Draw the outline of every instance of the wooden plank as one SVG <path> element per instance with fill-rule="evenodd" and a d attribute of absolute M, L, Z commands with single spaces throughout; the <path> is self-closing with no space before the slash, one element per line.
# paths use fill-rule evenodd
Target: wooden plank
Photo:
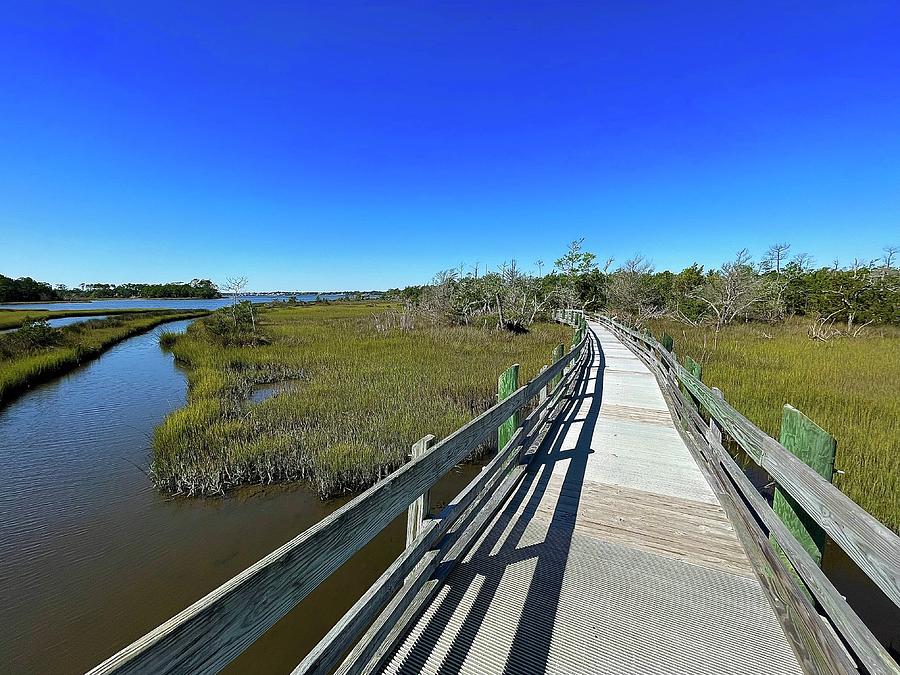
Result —
<path fill-rule="evenodd" d="M 402 584 L 404 580 L 421 561 L 426 552 L 438 542 L 485 491 L 489 492 L 504 478 L 500 470 L 509 458 L 517 455 L 516 441 L 521 440 L 524 429 L 520 428 L 515 438 L 494 457 L 472 481 L 442 510 L 438 517 L 424 525 L 414 541 L 408 544 L 406 549 L 324 637 L 293 671 L 295 675 L 302 673 L 329 673 L 337 663 L 340 656 L 354 644 L 359 634 L 375 617 Z"/>
<path fill-rule="evenodd" d="M 805 585 L 820 604 L 861 663 L 872 673 L 899 675 L 900 667 L 862 621 L 805 550 L 790 533 L 721 443 L 722 436 L 713 417 L 707 426 L 694 409 L 680 405 L 688 414 L 693 438 L 701 439 L 694 447 L 707 447 L 714 455 L 703 465 L 712 471 L 712 476 L 719 484 L 728 483 L 729 489 L 725 492 L 733 491 L 731 481 L 769 531 L 770 538 L 783 543 L 782 550 Z M 788 619 L 790 614 L 785 608 L 780 594 L 771 598 L 781 618 Z M 674 399 L 681 395 L 680 389 L 671 382 L 667 388 L 670 396 Z M 761 563 L 761 570 L 770 570 L 771 566 L 763 556 Z M 771 582 L 765 572 L 760 579 L 768 586 Z M 722 393 L 716 388 L 712 388 L 713 395 L 722 399 Z M 796 636 L 798 629 L 794 627 L 787 631 Z M 830 631 L 825 639 L 832 639 Z M 732 502 L 730 512 L 736 507 Z M 757 550 L 757 559 L 762 553 Z"/>
<path fill-rule="evenodd" d="M 519 364 L 514 364 L 502 373 L 498 379 L 498 402 L 502 402 L 518 389 L 519 385 Z M 511 416 L 500 425 L 497 432 L 498 436 L 498 448 L 502 448 L 506 446 L 519 424 L 519 414 L 517 409 Z"/>
<path fill-rule="evenodd" d="M 574 520 L 574 529 L 594 537 L 648 551 L 679 560 L 752 578 L 756 576 L 721 506 L 647 492 L 630 488 L 598 483 L 586 482 L 570 497 L 562 490 L 561 479 L 551 480 L 535 508 L 535 518 L 547 522 L 569 516 Z"/>
<path fill-rule="evenodd" d="M 443 542 L 440 549 L 425 559 L 397 597 L 387 605 L 383 613 L 359 641 L 335 673 L 341 675 L 377 671 L 381 660 L 393 649 L 408 627 L 424 606 L 428 603 L 453 565 L 440 565 L 445 561 L 459 562 L 475 538 L 481 533 L 496 511 L 524 475 L 524 465 L 517 465 L 493 493 L 486 495 L 488 499 L 483 507 L 472 510 L 469 520 L 455 538 Z"/>
<path fill-rule="evenodd" d="M 92 674 L 144 672 L 174 672 L 215 673 L 229 663 L 303 599 L 447 472 L 483 441 L 580 353 L 582 343 L 532 381 L 437 444 L 426 454 L 409 462 L 365 491 L 336 511 L 93 669 Z"/>
<path fill-rule="evenodd" d="M 495 511 L 523 476 L 525 465 L 520 464 L 513 467 L 511 472 L 498 489 L 489 491 L 491 500 L 480 510 L 471 509 L 458 532 L 459 538 L 443 542 L 440 551 L 426 558 L 398 595 L 391 601 L 343 662 L 336 673 L 374 672 L 380 669 L 383 659 L 392 651 L 411 623 L 433 597 L 446 577 L 490 519 Z M 580 368 L 576 367 L 569 371 L 548 400 L 547 414 L 538 419 L 548 420 L 555 416 L 565 394 L 577 381 Z M 526 428 L 534 427 L 535 433 L 522 443 L 525 448 L 540 441 L 540 426 L 534 423 L 535 410 L 516 433 L 523 434 Z M 510 445 L 517 442 L 514 437 Z M 582 353 L 582 361 L 586 353 Z"/>
<path fill-rule="evenodd" d="M 780 443 L 787 449 L 830 483 L 833 477 L 836 447 L 836 441 L 831 435 L 798 410 L 789 405 L 784 405 L 780 437 Z M 776 486 L 772 508 L 786 526 L 815 562 L 820 565 L 826 542 L 826 534 L 787 492 Z"/>
<path fill-rule="evenodd" d="M 678 379 L 745 451 L 778 482 L 814 520 L 851 558 L 896 605 L 900 607 L 900 538 L 791 453 L 786 448 L 759 429 L 723 399 L 716 397 L 709 388 L 691 375 L 666 352 L 661 352 L 662 357 Z M 647 338 L 619 324 L 613 323 L 614 328 L 649 350 Z"/>
<path fill-rule="evenodd" d="M 757 581 L 752 579 L 683 562 L 677 555 L 663 556 L 606 539 L 585 536 L 569 516 L 582 503 L 589 519 L 611 517 L 601 525 L 610 532 L 617 529 L 615 519 L 635 516 L 625 506 L 619 514 L 607 514 L 608 503 L 589 508 L 594 495 L 586 478 L 592 465 L 603 464 L 593 432 L 595 407 L 606 405 L 606 390 L 615 386 L 615 378 L 592 372 L 551 444 L 555 452 L 539 454 L 540 464 L 514 501 L 475 556 L 470 553 L 452 575 L 451 588 L 440 590 L 436 597 L 450 600 L 431 604 L 424 619 L 414 620 L 403 648 L 391 655 L 390 672 L 524 672 L 548 670 L 555 672 L 596 672 L 617 663 L 622 671 L 641 673 L 662 668 L 718 672 L 748 672 L 777 663 L 796 673 L 796 661 Z M 665 544 L 662 521 L 650 528 L 650 538 Z M 553 505 L 553 517 L 540 518 L 544 498 Z M 661 615 L 660 630 L 647 633 L 648 621 Z M 639 535 L 640 517 L 634 517 L 624 527 Z M 602 377 L 604 393 L 602 403 L 597 392 Z M 736 553 L 741 554 L 735 538 L 730 539 Z M 653 591 L 644 592 L 654 579 Z M 784 672 L 777 667 L 765 672 Z M 537 514 L 530 514 L 537 501 Z M 689 579 L 703 583 L 682 583 Z"/>
<path fill-rule="evenodd" d="M 406 546 L 411 546 L 422 530 L 425 517 L 431 510 L 430 501 L 430 490 L 429 490 L 412 502 L 408 508 L 407 515 Z M 411 459 L 415 459 L 424 455 L 431 447 L 435 439 L 435 435 L 427 435 L 415 443 L 412 447 Z"/>
<path fill-rule="evenodd" d="M 858 616 L 808 553 L 772 510 L 740 467 L 720 443 L 710 443 L 711 448 L 739 490 L 769 531 L 770 539 L 774 538 L 794 569 L 820 604 L 861 662 L 872 674 L 897 675 L 900 671 L 900 667 Z"/>
<path fill-rule="evenodd" d="M 690 405 L 676 382 L 663 378 L 667 392 L 680 411 L 685 414 L 690 437 L 697 440 L 693 447 L 701 451 L 696 454 L 702 461 L 726 510 L 731 514 L 736 533 L 742 538 L 745 550 L 751 557 L 759 580 L 766 589 L 769 600 L 805 672 L 812 673 L 847 673 L 855 671 L 855 665 L 846 653 L 837 637 L 818 615 L 809 598 L 797 584 L 797 579 L 774 550 L 750 511 L 718 462 L 709 460 L 703 453 L 708 428 L 694 408 Z M 741 470 L 741 476 L 752 486 Z"/>

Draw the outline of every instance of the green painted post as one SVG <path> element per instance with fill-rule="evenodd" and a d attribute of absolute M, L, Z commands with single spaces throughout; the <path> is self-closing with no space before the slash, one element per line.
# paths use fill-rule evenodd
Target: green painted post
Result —
<path fill-rule="evenodd" d="M 698 363 L 693 360 L 690 356 L 685 356 L 685 367 L 688 371 L 690 373 L 699 380 L 702 379 L 702 366 Z"/>
<path fill-rule="evenodd" d="M 564 344 L 560 343 L 554 349 L 552 353 L 552 359 L 551 364 L 554 364 L 558 361 L 564 356 L 565 350 Z M 551 382 L 551 389 L 556 387 L 562 378 L 562 373 L 560 373 L 555 376 Z"/>
<path fill-rule="evenodd" d="M 514 364 L 501 374 L 498 380 L 498 402 L 501 402 L 507 398 L 519 388 L 519 364 Z M 512 437 L 519 425 L 519 413 L 517 412 L 499 426 L 498 431 L 498 450 L 502 450 Z"/>
<path fill-rule="evenodd" d="M 780 438 L 782 445 L 831 483 L 833 477 L 836 448 L 836 439 L 798 410 L 789 405 L 784 405 Z M 773 504 L 773 509 L 797 540 L 806 550 L 816 563 L 820 565 L 827 535 L 803 510 L 791 496 L 776 486 Z"/>
<path fill-rule="evenodd" d="M 664 348 L 669 352 L 673 352 L 674 348 L 674 338 L 670 335 L 668 333 L 664 332 L 662 336 L 661 343 Z"/>
<path fill-rule="evenodd" d="M 693 360 L 690 356 L 686 356 L 684 360 L 685 369 L 700 381 L 702 378 L 702 366 Z M 683 393 L 689 401 L 694 401 L 693 397 L 684 385 L 682 383 L 680 387 Z"/>

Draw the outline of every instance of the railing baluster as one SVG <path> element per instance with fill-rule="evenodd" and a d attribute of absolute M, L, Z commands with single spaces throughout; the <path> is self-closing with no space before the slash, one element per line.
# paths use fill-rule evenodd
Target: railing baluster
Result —
<path fill-rule="evenodd" d="M 425 518 L 430 511 L 430 489 L 411 503 L 408 509 L 407 514 L 406 546 L 409 547 L 422 530 Z M 412 446 L 411 459 L 414 460 L 426 454 L 432 446 L 435 439 L 435 435 L 427 435 L 418 441 Z"/>

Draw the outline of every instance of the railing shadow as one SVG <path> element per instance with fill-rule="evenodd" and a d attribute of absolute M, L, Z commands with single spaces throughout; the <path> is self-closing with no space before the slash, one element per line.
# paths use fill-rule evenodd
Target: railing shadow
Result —
<path fill-rule="evenodd" d="M 481 584 L 440 666 L 440 673 L 454 674 L 461 671 L 503 579 L 504 571 L 514 564 L 533 559 L 535 564 L 504 670 L 514 672 L 543 672 L 546 667 L 576 516 L 594 429 L 602 401 L 604 358 L 594 335 L 588 344 L 589 357 L 577 389 L 550 430 L 536 457 L 532 460 L 522 482 L 464 562 L 460 563 L 447 583 L 447 592 L 425 624 L 399 669 L 400 673 L 418 673 L 428 659 L 471 586 L 481 577 Z M 563 461 L 568 462 L 544 541 L 519 548 L 520 543 L 548 488 L 556 466 Z M 581 425 L 574 447 L 564 449 L 570 429 Z"/>

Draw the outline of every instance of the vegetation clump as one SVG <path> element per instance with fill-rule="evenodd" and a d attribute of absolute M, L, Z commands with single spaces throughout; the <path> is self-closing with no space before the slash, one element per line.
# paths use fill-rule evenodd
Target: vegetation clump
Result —
<path fill-rule="evenodd" d="M 148 330 L 164 322 L 202 316 L 208 312 L 196 311 L 148 311 L 130 313 L 106 319 L 97 319 L 53 329 L 45 320 L 29 320 L 17 330 L 0 334 L 0 405 L 18 393 L 39 382 L 71 370 L 87 360 L 95 357 L 113 345 L 126 338 Z"/>
<path fill-rule="evenodd" d="M 523 378 L 532 378 L 550 359 L 554 345 L 571 340 L 571 328 L 537 322 L 526 335 L 455 325 L 422 325 L 406 330 L 384 327 L 383 316 L 397 307 L 384 304 L 342 303 L 293 307 L 280 303 L 263 309 L 257 305 L 252 319 L 229 306 L 192 325 L 184 335 L 163 337 L 177 359 L 190 366 L 188 405 L 170 414 L 154 433 L 151 469 L 157 485 L 166 492 L 196 495 L 220 494 L 240 484 L 308 479 L 323 497 L 354 490 L 374 482 L 404 462 L 411 443 L 428 434 L 447 435 L 496 402 L 497 376 L 508 363 L 519 362 Z M 256 403 L 250 397 L 256 386 L 272 383 L 289 383 L 276 395 Z"/>

